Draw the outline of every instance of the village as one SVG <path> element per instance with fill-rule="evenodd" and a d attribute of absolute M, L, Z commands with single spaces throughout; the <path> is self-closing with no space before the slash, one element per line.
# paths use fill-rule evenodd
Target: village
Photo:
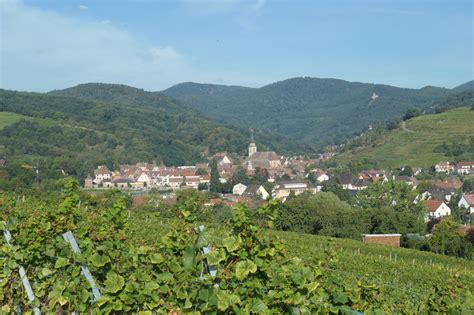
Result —
<path fill-rule="evenodd" d="M 451 215 L 451 210 L 448 205 L 454 195 L 461 191 L 463 184 L 461 177 L 474 178 L 474 161 L 463 161 L 453 164 L 447 161 L 442 161 L 433 166 L 435 173 L 443 175 L 443 179 L 420 181 L 415 177 L 423 171 L 420 167 L 412 169 L 410 176 L 384 170 L 369 170 L 353 174 L 349 173 L 331 174 L 315 166 L 319 161 L 331 158 L 330 154 L 321 155 L 319 159 L 306 159 L 302 156 L 286 157 L 271 151 L 258 151 L 253 136 L 247 150 L 249 154 L 243 158 L 223 152 L 215 154 L 208 158 L 209 163 L 199 163 L 195 165 L 171 167 L 154 163 L 138 163 L 134 165 L 120 165 L 119 170 L 111 170 L 105 165 L 98 166 L 93 177 L 88 175 L 84 182 L 84 189 L 117 189 L 135 191 L 148 191 L 152 189 L 159 191 L 169 191 L 172 199 L 174 191 L 188 189 L 209 190 L 211 183 L 211 164 L 215 160 L 220 184 L 228 186 L 228 191 L 221 193 L 219 197 L 212 199 L 211 204 L 222 203 L 229 206 L 252 200 L 265 201 L 272 198 L 284 201 L 291 195 L 299 195 L 305 192 L 317 193 L 322 190 L 325 182 L 332 182 L 354 195 L 368 187 L 370 183 L 381 181 L 401 181 L 416 189 L 421 182 L 425 186 L 414 202 L 424 202 L 427 208 L 426 221 Z M 474 214 L 474 193 L 470 191 L 462 193 L 458 206 L 465 209 L 467 215 Z M 250 178 L 258 173 L 264 173 L 263 182 L 254 183 L 244 180 L 238 182 L 240 174 Z"/>

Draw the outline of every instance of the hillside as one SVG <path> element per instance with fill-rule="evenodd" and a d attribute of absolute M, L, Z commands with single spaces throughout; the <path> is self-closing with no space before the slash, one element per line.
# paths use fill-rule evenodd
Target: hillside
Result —
<path fill-rule="evenodd" d="M 368 167 L 399 167 L 405 165 L 421 167 L 430 167 L 442 160 L 474 159 L 474 111 L 469 108 L 458 108 L 437 114 L 425 115 L 410 119 L 396 129 L 388 131 L 384 130 L 378 130 L 367 134 L 363 137 L 355 141 L 347 147 L 345 152 L 336 156 L 335 161 L 342 164 L 352 163 L 352 165 L 362 164 Z"/>
<path fill-rule="evenodd" d="M 197 117 L 200 119 L 205 120 L 204 125 L 210 121 L 215 124 L 214 118 L 207 117 L 192 107 L 160 92 L 152 92 L 124 85 L 116 84 L 92 83 L 88 83 L 61 90 L 55 90 L 48 93 L 49 94 L 67 96 L 94 101 L 105 102 L 124 105 L 128 107 L 159 109 L 168 113 Z M 307 146 L 300 146 L 296 145 L 285 136 L 270 133 L 256 128 L 255 131 L 257 142 L 264 148 L 270 148 L 281 153 L 295 152 L 300 153 L 310 153 L 313 151 Z M 249 139 L 250 135 L 249 128 L 242 129 L 237 127 L 232 128 L 224 123 L 219 125 L 227 127 L 244 135 Z M 245 153 L 247 144 L 242 147 L 232 147 L 227 151 Z M 220 151 L 227 144 L 221 143 Z M 210 148 L 211 153 L 217 151 Z M 217 140 L 219 143 L 225 139 Z M 226 141 L 233 141 L 231 138 Z"/>
<path fill-rule="evenodd" d="M 279 134 L 283 134 L 300 143 L 309 144 L 319 148 L 329 144 L 339 144 L 367 129 L 369 124 L 378 125 L 401 117 L 409 108 L 419 108 L 423 110 L 431 110 L 432 102 L 453 92 L 449 89 L 430 87 L 419 89 L 400 88 L 386 85 L 352 82 L 334 79 L 304 78 L 294 78 L 257 88 L 249 88 L 206 84 L 186 83 L 176 85 L 162 92 L 189 104 L 209 117 L 238 126 L 247 128 L 255 127 Z M 378 96 L 375 100 L 371 100 L 374 92 Z"/>
<path fill-rule="evenodd" d="M 205 160 L 205 156 L 219 151 L 238 152 L 244 153 L 250 137 L 249 132 L 227 127 L 186 108 L 166 96 L 153 96 L 153 103 L 135 103 L 120 96 L 121 102 L 108 102 L 88 100 L 59 95 L 19 92 L 0 90 L 0 141 L 2 145 L 0 155 L 5 156 L 10 160 L 22 160 L 30 163 L 39 164 L 42 169 L 63 170 L 68 174 L 82 178 L 99 164 L 106 164 L 113 167 L 121 163 L 133 163 L 141 161 L 162 161 L 168 165 L 183 165 Z M 278 144 L 279 139 L 260 137 L 261 143 L 266 144 L 265 140 L 270 139 L 269 146 L 273 141 Z"/>
<path fill-rule="evenodd" d="M 472 80 L 470 81 L 465 83 L 461 85 L 454 88 L 453 91 L 459 92 L 470 91 L 474 91 L 474 80 Z"/>

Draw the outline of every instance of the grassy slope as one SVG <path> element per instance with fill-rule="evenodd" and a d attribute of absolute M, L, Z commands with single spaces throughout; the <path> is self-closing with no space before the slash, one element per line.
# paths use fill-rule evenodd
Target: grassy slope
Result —
<path fill-rule="evenodd" d="M 81 129 L 92 130 L 96 132 L 101 134 L 105 134 L 104 132 L 84 127 L 78 126 L 73 126 L 69 124 L 63 124 L 56 120 L 47 118 L 40 118 L 28 116 L 11 112 L 0 112 L 0 130 L 21 120 L 35 121 L 36 122 L 43 126 L 55 126 Z"/>
<path fill-rule="evenodd" d="M 396 302 L 409 301 L 415 301 L 426 294 L 437 284 L 446 283 L 451 275 L 457 274 L 461 276 L 459 281 L 474 290 L 474 262 L 462 259 L 402 248 L 395 248 L 377 245 L 369 245 L 352 239 L 335 239 L 322 236 L 280 231 L 270 231 L 278 236 L 286 245 L 286 249 L 290 255 L 300 257 L 308 261 L 317 261 L 325 259 L 324 250 L 330 240 L 334 242 L 338 257 L 338 261 L 331 263 L 332 272 L 325 275 L 324 281 L 330 281 L 334 279 L 345 285 L 354 286 L 360 279 L 365 283 L 378 285 L 382 289 L 384 297 Z M 136 212 L 131 215 L 131 231 L 130 235 L 135 242 L 147 244 L 153 243 L 169 230 L 167 220 L 151 213 Z M 215 228 L 213 235 L 220 235 L 219 227 Z"/>
<path fill-rule="evenodd" d="M 336 157 L 337 161 L 343 164 L 352 161 L 361 160 L 365 158 L 376 162 L 378 167 L 398 167 L 402 165 L 409 165 L 423 167 L 429 167 L 446 158 L 443 153 L 436 153 L 432 150 L 438 145 L 463 137 L 467 138 L 474 135 L 474 111 L 464 108 L 459 108 L 439 114 L 419 116 L 406 122 L 406 128 L 412 132 L 405 131 L 400 128 L 391 131 L 378 138 L 375 142 L 375 146 L 364 146 L 358 149 L 356 153 L 348 152 L 344 153 Z"/>
<path fill-rule="evenodd" d="M 30 119 L 30 117 L 19 114 L 8 112 L 0 112 L 0 130 L 4 128 L 9 125 L 13 124 L 21 120 L 22 119 Z"/>

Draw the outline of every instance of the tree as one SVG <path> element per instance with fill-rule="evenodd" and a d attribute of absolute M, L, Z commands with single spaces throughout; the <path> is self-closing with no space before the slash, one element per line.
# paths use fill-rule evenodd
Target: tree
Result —
<path fill-rule="evenodd" d="M 210 187 L 210 191 L 213 192 L 220 192 L 220 185 L 221 187 L 219 172 L 218 173 L 217 161 L 215 160 L 214 159 L 211 163 L 211 168 Z"/>
<path fill-rule="evenodd" d="M 240 165 L 239 165 L 234 173 L 233 172 L 232 179 L 232 183 L 235 185 L 241 183 L 247 185 L 250 181 L 251 180 L 247 177 L 245 169 Z"/>
<path fill-rule="evenodd" d="M 413 202 L 418 195 L 416 190 L 410 185 L 406 183 L 398 181 L 392 181 L 384 182 L 380 181 L 375 183 L 370 184 L 367 189 L 360 191 L 356 196 L 356 205 L 364 209 L 371 208 L 380 209 L 384 207 L 392 208 L 396 211 L 409 211 L 415 214 L 422 216 L 425 214 L 425 207 L 423 203 L 415 203 Z"/>
<path fill-rule="evenodd" d="M 208 183 L 199 183 L 198 186 L 198 190 L 203 191 L 204 191 L 208 190 L 209 186 Z"/>
<path fill-rule="evenodd" d="M 343 201 L 350 202 L 352 198 L 352 197 L 349 191 L 342 188 L 342 186 L 336 181 L 332 179 L 322 183 L 322 189 L 320 189 L 324 192 L 331 192 L 335 194 L 339 199 Z"/>
<path fill-rule="evenodd" d="M 315 195 L 307 192 L 300 195 L 288 198 L 286 202 L 280 205 L 280 215 L 277 220 L 277 227 L 283 230 L 295 231 L 300 232 L 318 234 L 329 236 L 338 237 L 359 238 L 361 233 L 365 232 L 366 228 L 358 209 L 355 209 L 345 202 L 341 201 L 335 194 L 322 192 Z"/>
<path fill-rule="evenodd" d="M 462 190 L 467 193 L 469 192 L 473 192 L 474 190 L 474 179 L 465 179 L 463 183 Z"/>
<path fill-rule="evenodd" d="M 412 170 L 411 166 L 406 166 L 401 169 L 400 174 L 402 176 L 411 176 L 409 177 L 413 176 L 413 168 Z"/>
<path fill-rule="evenodd" d="M 257 167 L 255 171 L 255 173 L 251 181 L 254 184 L 258 184 L 262 185 L 266 183 L 268 181 L 269 175 L 268 170 L 266 169 Z"/>
<path fill-rule="evenodd" d="M 403 117 L 404 122 L 405 121 L 418 116 L 421 115 L 421 111 L 418 109 L 409 109 L 405 114 Z"/>
<path fill-rule="evenodd" d="M 403 234 L 414 233 L 423 233 L 425 229 L 425 223 L 422 217 L 407 210 L 397 211 L 389 207 L 383 207 L 381 208 L 372 208 L 361 210 L 360 214 L 363 218 L 363 220 L 367 225 L 367 232 L 374 234 L 397 233 Z"/>
<path fill-rule="evenodd" d="M 432 249 L 435 253 L 449 255 L 453 256 L 470 258 L 473 250 L 473 246 L 469 242 L 462 234 L 457 223 L 451 218 L 446 218 L 434 227 L 433 233 L 430 239 L 430 244 Z"/>

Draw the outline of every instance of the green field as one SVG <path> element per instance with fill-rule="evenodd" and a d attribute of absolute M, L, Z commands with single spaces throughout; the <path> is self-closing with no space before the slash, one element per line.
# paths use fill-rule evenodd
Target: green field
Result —
<path fill-rule="evenodd" d="M 363 242 L 349 239 L 338 239 L 315 235 L 280 231 L 268 231 L 279 237 L 285 245 L 286 251 L 292 256 L 300 257 L 310 263 L 315 263 L 327 259 L 325 252 L 329 242 L 333 243 L 332 251 L 336 252 L 338 259 L 331 263 L 331 273 L 325 276 L 328 285 L 331 281 L 343 281 L 348 287 L 353 286 L 359 281 L 378 286 L 383 293 L 385 300 L 395 304 L 401 304 L 407 301 L 419 301 L 422 297 L 427 295 L 434 286 L 447 283 L 450 278 L 459 275 L 458 281 L 474 292 L 474 262 L 468 260 L 403 248 L 397 248 L 378 245 L 364 244 Z M 131 237 L 139 243 L 148 245 L 155 244 L 159 239 L 161 235 L 169 231 L 169 220 L 161 217 L 156 213 L 146 213 L 134 212 L 131 216 Z M 219 227 L 214 227 L 213 232 L 216 243 L 220 240 L 219 236 L 224 232 Z M 212 229 L 213 225 L 206 225 Z"/>
<path fill-rule="evenodd" d="M 450 159 L 442 153 L 437 153 L 433 152 L 434 148 L 439 145 L 445 143 L 449 143 L 455 140 L 464 139 L 467 143 L 470 136 L 474 136 L 474 111 L 467 108 L 460 108 L 437 114 L 419 116 L 406 122 L 406 127 L 407 131 L 400 128 L 387 132 L 366 144 L 348 152 L 343 153 L 335 157 L 336 161 L 342 164 L 366 159 L 376 164 L 376 167 L 387 168 L 398 167 L 404 165 L 409 165 L 419 167 L 430 167 L 442 160 Z"/>

